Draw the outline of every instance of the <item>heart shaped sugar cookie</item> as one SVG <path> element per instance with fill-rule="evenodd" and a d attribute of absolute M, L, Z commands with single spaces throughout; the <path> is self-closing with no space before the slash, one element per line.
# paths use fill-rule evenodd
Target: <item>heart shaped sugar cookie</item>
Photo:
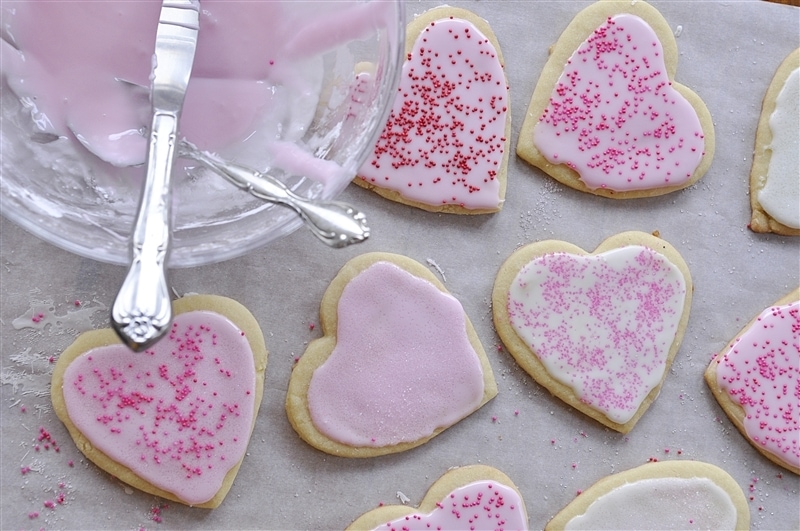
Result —
<path fill-rule="evenodd" d="M 399 89 L 389 117 L 373 151 L 359 171 L 354 183 L 373 190 L 384 197 L 429 211 L 465 214 L 476 214 L 500 211 L 504 200 L 510 135 L 510 108 L 508 91 L 499 44 L 487 22 L 467 10 L 445 6 L 425 12 L 410 23 L 407 32 L 407 59 L 403 66 Z"/>
<path fill-rule="evenodd" d="M 800 124 L 797 119 L 800 109 L 800 47 L 786 57 L 777 70 L 764 97 L 761 113 L 756 133 L 755 146 L 750 177 L 750 199 L 752 215 L 749 227 L 755 232 L 770 232 L 790 236 L 800 236 L 800 162 L 797 155 L 800 150 Z"/>
<path fill-rule="evenodd" d="M 126 483 L 145 492 L 192 506 L 211 508 L 218 507 L 231 487 L 245 454 L 262 397 L 267 355 L 262 332 L 253 316 L 240 304 L 228 298 L 206 295 L 192 295 L 173 302 L 175 316 L 169 334 L 145 352 L 134 353 L 121 343 L 113 329 L 84 332 L 61 354 L 54 369 L 51 392 L 55 412 L 65 425 L 80 451 L 97 466 Z"/>
<path fill-rule="evenodd" d="M 658 11 L 644 1 L 611 1 L 599 1 L 578 13 L 555 44 L 534 91 L 519 137 L 517 151 L 519 156 L 564 184 L 581 191 L 621 199 L 661 195 L 687 187 L 698 181 L 710 166 L 714 150 L 714 132 L 711 117 L 703 101 L 688 88 L 674 81 L 678 57 L 676 42 L 670 27 Z"/>
<path fill-rule="evenodd" d="M 439 478 L 430 488 L 417 509 L 403 505 L 388 505 L 379 507 L 364 514 L 347 527 L 347 531 L 366 530 L 395 530 L 466 529 L 492 531 L 499 529 L 527 530 L 528 526 L 527 512 L 521 495 L 511 480 L 497 469 L 483 465 L 473 465 L 451 469 Z"/>
<path fill-rule="evenodd" d="M 566 242 L 550 240 L 530 244 L 515 251 L 500 267 L 493 290 L 493 315 L 498 335 L 521 367 L 558 398 L 608 427 L 623 433 L 629 432 L 656 397 L 681 342 L 690 312 L 692 285 L 689 270 L 679 253 L 664 240 L 642 232 L 624 232 L 607 239 L 591 254 Z"/>
<path fill-rule="evenodd" d="M 545 531 L 613 529 L 664 530 L 710 529 L 749 530 L 749 509 L 743 492 L 734 479 L 725 471 L 713 465 L 697 461 L 663 461 L 650 463 L 603 478 L 583 492 L 556 515 L 545 527 Z"/>
<path fill-rule="evenodd" d="M 350 260 L 333 279 L 322 300 L 320 313 L 323 336 L 311 342 L 292 372 L 285 406 L 292 426 L 306 442 L 327 453 L 350 457 L 369 457 L 404 451 L 422 444 L 478 409 L 497 394 L 497 387 L 486 354 L 462 306 L 424 266 L 406 257 L 387 253 L 369 253 Z"/>
<path fill-rule="evenodd" d="M 750 443 L 763 455 L 771 461 L 795 473 L 800 475 L 800 287 L 757 315 L 712 361 L 705 372 L 705 379 L 716 399 L 733 423 Z"/>

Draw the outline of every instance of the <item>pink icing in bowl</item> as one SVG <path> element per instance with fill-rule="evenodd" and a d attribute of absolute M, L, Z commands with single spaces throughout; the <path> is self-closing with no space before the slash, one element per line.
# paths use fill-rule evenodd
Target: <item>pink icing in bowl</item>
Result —
<path fill-rule="evenodd" d="M 149 114 L 149 103 L 119 79 L 147 86 L 160 1 L 108 2 L 89 12 L 85 7 L 96 4 L 70 0 L 43 2 L 26 0 L 0 5 L 4 24 L 0 29 L 1 105 L 0 209 L 3 215 L 42 239 L 77 254 L 109 263 L 124 264 L 128 262 L 128 243 L 145 171 L 141 163 L 144 147 L 141 114 Z M 391 105 L 403 58 L 405 25 L 402 0 L 360 0 L 301 2 L 203 0 L 197 55 L 181 122 L 181 136 L 220 156 L 279 178 L 301 196 L 331 199 L 347 185 L 373 145 Z M 173 184 L 173 240 L 169 266 L 186 267 L 223 261 L 246 253 L 296 230 L 301 223 L 289 209 L 264 203 L 187 160 L 178 159 Z"/>

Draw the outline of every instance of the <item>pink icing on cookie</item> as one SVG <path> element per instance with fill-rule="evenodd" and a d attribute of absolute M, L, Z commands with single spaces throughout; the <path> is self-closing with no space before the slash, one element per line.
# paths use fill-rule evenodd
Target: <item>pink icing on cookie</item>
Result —
<path fill-rule="evenodd" d="M 344 289 L 338 303 L 338 325 L 336 346 L 326 361 L 314 371 L 308 390 L 308 403 L 312 421 L 319 431 L 331 439 L 353 446 L 384 446 L 419 440 L 462 419 L 480 406 L 484 391 L 483 374 L 477 354 L 468 339 L 463 308 L 455 298 L 439 290 L 433 285 L 388 262 L 377 262 L 353 278 Z"/>
<path fill-rule="evenodd" d="M 800 300 L 787 305 L 768 308 L 758 317 L 756 322 L 739 337 L 721 359 L 716 372 L 718 385 L 729 393 L 734 401 L 745 410 L 744 426 L 748 437 L 762 448 L 793 467 L 800 467 Z"/>
<path fill-rule="evenodd" d="M 521 498 L 515 490 L 495 481 L 478 481 L 454 490 L 444 499 L 439 502 L 434 510 L 427 514 L 416 513 L 399 518 L 376 528 L 376 530 L 407 531 L 417 530 L 422 531 L 441 529 L 484 530 L 489 531 L 506 529 L 511 530 L 523 530 L 528 528 Z"/>
<path fill-rule="evenodd" d="M 633 15 L 621 14 L 610 18 L 582 43 L 569 60 L 552 93 L 548 104 L 534 130 L 534 145 L 553 164 L 565 164 L 577 172 L 586 186 L 591 189 L 605 188 L 616 191 L 638 190 L 680 185 L 691 178 L 704 153 L 704 134 L 696 112 L 688 101 L 673 88 L 665 67 L 662 46 L 655 33 L 645 21 Z"/>
<path fill-rule="evenodd" d="M 630 245 L 594 256 L 553 253 L 539 257 L 522 268 L 509 289 L 507 309 L 512 327 L 537 356 L 551 376 L 572 389 L 581 401 L 604 414 L 613 422 L 624 423 L 632 418 L 649 392 L 660 383 L 666 368 L 666 361 L 681 319 L 686 291 L 685 280 L 677 267 L 661 255 L 645 247 Z"/>
<path fill-rule="evenodd" d="M 469 21 L 451 18 L 432 22 L 419 36 L 403 67 L 401 85 L 389 118 L 372 154 L 358 172 L 361 179 L 380 187 L 396 191 L 408 199 L 435 206 L 449 204 L 459 205 L 469 209 L 496 209 L 500 204 L 500 184 L 497 177 L 504 156 L 506 119 L 508 111 L 507 88 L 502 66 L 491 42 Z"/>
<path fill-rule="evenodd" d="M 242 458 L 247 446 L 253 420 L 256 378 L 252 352 L 243 332 L 222 315 L 205 311 L 196 311 L 176 315 L 169 335 L 147 351 L 135 354 L 121 344 L 93 349 L 76 358 L 67 368 L 64 375 L 63 394 L 70 419 L 92 445 L 148 482 L 173 494 L 188 504 L 200 504 L 210 500 L 219 489 L 224 477 Z"/>

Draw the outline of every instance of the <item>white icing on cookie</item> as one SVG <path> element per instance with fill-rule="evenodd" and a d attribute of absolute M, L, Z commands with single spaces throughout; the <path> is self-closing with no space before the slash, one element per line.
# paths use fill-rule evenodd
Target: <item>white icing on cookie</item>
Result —
<path fill-rule="evenodd" d="M 624 484 L 597 498 L 584 513 L 573 518 L 566 524 L 565 529 L 571 530 L 622 529 L 653 530 L 676 529 L 736 529 L 737 511 L 728 493 L 708 478 L 700 477 L 691 478 L 663 477 L 646 479 Z"/>
<path fill-rule="evenodd" d="M 625 423 L 633 417 L 650 391 L 658 385 L 663 377 L 670 348 L 677 333 L 686 294 L 686 285 L 680 270 L 662 255 L 642 246 L 631 245 L 596 255 L 575 255 L 567 253 L 554 253 L 541 256 L 521 269 L 509 289 L 507 302 L 510 323 L 519 336 L 533 351 L 553 378 L 572 388 L 579 399 L 617 423 Z"/>
<path fill-rule="evenodd" d="M 788 77 L 776 100 L 776 106 L 768 121 L 772 135 L 772 140 L 770 145 L 771 155 L 764 188 L 759 191 L 758 200 L 764 210 L 774 219 L 787 227 L 800 228 L 800 154 L 800 120 L 800 69 L 795 69 Z"/>

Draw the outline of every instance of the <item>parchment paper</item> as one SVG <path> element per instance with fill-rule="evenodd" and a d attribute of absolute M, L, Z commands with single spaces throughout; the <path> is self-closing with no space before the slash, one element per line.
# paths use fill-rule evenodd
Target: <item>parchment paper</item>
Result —
<path fill-rule="evenodd" d="M 710 394 L 701 376 L 708 362 L 752 317 L 800 283 L 800 240 L 749 232 L 748 177 L 762 96 L 780 60 L 800 44 L 800 9 L 760 2 L 653 1 L 675 31 L 680 52 L 677 79 L 703 97 L 714 118 L 718 145 L 711 169 L 695 187 L 653 199 L 619 202 L 569 190 L 512 155 L 509 166 L 507 202 L 500 214 L 472 217 L 431 214 L 385 200 L 353 185 L 341 197 L 367 211 L 373 232 L 369 242 L 343 250 L 328 249 L 303 230 L 243 258 L 216 265 L 171 271 L 171 282 L 177 292 L 219 293 L 244 303 L 261 323 L 270 353 L 264 399 L 244 464 L 226 501 L 213 512 L 169 504 L 125 486 L 84 459 L 49 408 L 49 374 L 54 360 L 82 328 L 106 326 L 108 309 L 124 276 L 124 269 L 77 257 L 38 240 L 4 219 L 0 236 L 2 385 L 0 389 L 1 481 L 0 528 L 340 529 L 377 504 L 399 503 L 400 492 L 417 505 L 433 481 L 453 466 L 482 463 L 498 467 L 512 478 L 524 496 L 532 529 L 540 528 L 567 503 L 601 477 L 654 460 L 698 459 L 727 469 L 749 497 L 753 529 L 800 529 L 800 479 L 763 458 L 738 433 Z M 329 281 L 349 258 L 367 251 L 393 251 L 439 267 L 452 294 L 462 302 L 488 353 L 499 384 L 499 395 L 482 409 L 416 450 L 383 458 L 351 460 L 324 455 L 303 443 L 290 427 L 284 411 L 285 394 L 294 361 L 319 333 L 317 306 Z M 556 400 L 519 369 L 500 343 L 492 326 L 490 296 L 494 276 L 502 261 L 518 246 L 538 239 L 561 238 L 591 251 L 606 237 L 625 230 L 657 231 L 681 252 L 692 271 L 695 288 L 693 308 L 683 343 L 658 399 L 626 437 L 604 428 Z M 513 144 L 549 48 L 584 2 L 453 1 L 489 20 L 502 46 L 512 96 Z M 408 2 L 408 18 L 440 2 Z"/>

